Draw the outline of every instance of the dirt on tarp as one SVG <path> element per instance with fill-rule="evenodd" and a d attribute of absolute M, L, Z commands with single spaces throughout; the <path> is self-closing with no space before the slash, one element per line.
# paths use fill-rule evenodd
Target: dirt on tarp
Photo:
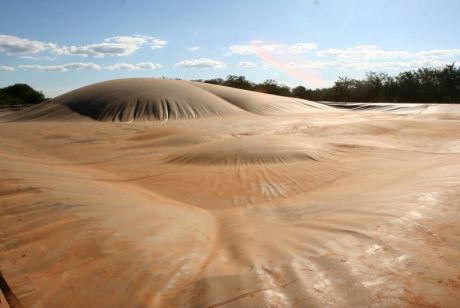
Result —
<path fill-rule="evenodd" d="M 67 93 L 50 102 L 0 117 L 0 270 L 10 289 L 24 307 L 322 307 L 402 306 L 457 307 L 460 300 L 460 114 L 456 105 L 414 105 L 344 110 L 313 102 L 191 82 L 154 79 L 129 79 L 96 84 Z M 2 290 L 8 301 L 9 292 Z"/>

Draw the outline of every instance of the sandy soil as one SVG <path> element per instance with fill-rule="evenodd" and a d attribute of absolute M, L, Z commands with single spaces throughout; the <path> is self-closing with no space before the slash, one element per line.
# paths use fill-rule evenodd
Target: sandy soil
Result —
<path fill-rule="evenodd" d="M 456 106 L 425 105 L 409 106 L 402 105 L 361 111 L 335 109 L 321 104 L 208 85 L 168 81 L 164 83 L 155 81 L 156 90 L 141 97 L 125 92 L 117 92 L 107 84 L 94 90 L 83 89 L 85 98 L 77 91 L 40 106 L 0 117 L 0 272 L 23 307 L 183 307 L 360 307 L 377 306 L 458 307 L 460 299 L 460 108 Z M 140 80 L 130 80 L 138 88 Z"/>

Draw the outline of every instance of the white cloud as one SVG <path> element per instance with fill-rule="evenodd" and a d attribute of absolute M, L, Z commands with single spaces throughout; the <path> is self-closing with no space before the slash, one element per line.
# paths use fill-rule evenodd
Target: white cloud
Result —
<path fill-rule="evenodd" d="M 21 56 L 22 59 L 35 60 L 33 61 L 46 60 L 52 61 L 56 59 L 48 56 Z"/>
<path fill-rule="evenodd" d="M 101 66 L 97 64 L 93 63 L 81 63 L 77 62 L 79 63 L 69 63 L 62 65 L 67 69 L 84 70 L 84 69 L 99 70 L 101 69 Z"/>
<path fill-rule="evenodd" d="M 200 48 L 200 46 L 195 46 L 187 48 L 187 50 L 192 51 L 198 51 Z"/>
<path fill-rule="evenodd" d="M 177 67 L 186 68 L 214 68 L 218 69 L 227 67 L 225 63 L 207 58 L 198 58 L 196 59 L 189 59 L 181 61 L 175 64 Z"/>
<path fill-rule="evenodd" d="M 116 63 L 112 65 L 106 66 L 105 68 L 109 70 L 125 70 L 132 71 L 145 70 L 149 70 L 160 69 L 162 66 L 160 64 L 148 62 L 144 62 L 135 64 L 123 63 Z"/>
<path fill-rule="evenodd" d="M 6 66 L 0 65 L 0 71 L 8 71 L 10 72 L 15 71 L 15 68 L 11 66 Z"/>
<path fill-rule="evenodd" d="M 238 68 L 239 67 L 248 68 L 253 68 L 257 66 L 257 64 L 249 61 L 244 61 L 237 63 Z"/>
<path fill-rule="evenodd" d="M 423 59 L 436 58 L 455 57 L 458 59 L 460 56 L 460 49 L 435 49 L 437 50 L 422 51 L 417 53 L 416 56 L 419 58 Z"/>
<path fill-rule="evenodd" d="M 137 35 L 134 35 L 130 36 L 118 36 L 105 39 L 104 41 L 117 43 L 121 44 L 132 45 L 138 46 L 146 44 L 147 45 L 152 49 L 159 49 L 164 47 L 167 43 L 167 42 L 168 41 L 149 36 Z"/>
<path fill-rule="evenodd" d="M 67 63 L 59 65 L 19 65 L 20 68 L 26 71 L 49 72 L 65 72 L 71 70 L 128 70 L 132 71 L 147 70 L 152 70 L 161 68 L 161 65 L 159 64 L 148 62 L 144 62 L 135 64 L 123 63 L 116 63 L 112 65 L 102 66 L 101 65 L 89 62 L 88 63 L 76 62 L 71 63 Z"/>
<path fill-rule="evenodd" d="M 20 65 L 19 67 L 24 70 L 27 71 L 50 72 L 62 72 L 66 71 L 66 68 L 62 65 Z"/>
<path fill-rule="evenodd" d="M 6 53 L 10 55 L 19 54 L 32 54 L 51 49 L 55 48 L 56 46 L 55 44 L 38 41 L 31 40 L 14 36 L 6 35 L 0 35 L 0 52 Z"/>
<path fill-rule="evenodd" d="M 115 56 L 126 56 L 133 53 L 143 45 L 147 45 L 152 49 L 156 49 L 163 48 L 167 43 L 167 41 L 150 36 L 135 35 L 131 36 L 117 36 L 104 39 L 101 43 L 79 46 L 64 46 L 53 49 L 53 53 L 59 55 L 75 55 L 87 57 L 90 56 L 96 57 Z"/>
<path fill-rule="evenodd" d="M 301 54 L 305 53 L 309 51 L 317 48 L 317 45 L 314 43 L 298 43 L 293 45 L 292 45 L 287 48 L 288 53 L 293 54 Z"/>
<path fill-rule="evenodd" d="M 151 49 L 160 49 L 164 47 L 167 43 L 167 41 L 165 40 L 152 38 L 152 39 L 147 40 L 147 42 Z"/>
<path fill-rule="evenodd" d="M 329 49 L 323 50 L 316 52 L 316 56 L 323 57 L 331 56 L 346 59 L 358 58 L 361 59 L 379 59 L 402 58 L 408 58 L 412 56 L 411 52 L 403 51 L 387 51 L 382 49 L 375 45 L 360 45 L 349 48 L 341 49 Z"/>
<path fill-rule="evenodd" d="M 65 72 L 69 70 L 84 70 L 88 69 L 93 70 L 99 70 L 102 68 L 100 65 L 93 63 L 65 63 L 67 64 L 57 65 L 20 65 L 19 67 L 24 70 L 28 71 L 47 72 Z"/>
<path fill-rule="evenodd" d="M 291 62 L 284 65 L 286 68 L 303 69 L 337 69 L 360 70 L 366 71 L 373 70 L 406 70 L 415 69 L 423 67 L 439 67 L 448 63 L 437 60 L 420 60 L 414 59 L 387 61 L 377 61 L 353 59 L 338 59 L 340 60 L 322 61 L 305 61 L 297 63 Z"/>
<path fill-rule="evenodd" d="M 245 55 L 261 53 L 282 53 L 286 50 L 284 46 L 286 45 L 278 44 L 264 44 L 260 43 L 251 45 L 234 45 L 230 46 L 230 52 L 227 54 L 232 54 Z"/>
<path fill-rule="evenodd" d="M 107 69 L 112 70 L 130 70 L 132 71 L 137 69 L 136 65 L 135 64 L 121 63 L 115 63 L 115 64 L 107 66 L 106 67 Z"/>
<path fill-rule="evenodd" d="M 290 62 L 286 64 L 285 65 L 286 68 L 301 69 L 321 69 L 329 67 L 334 67 L 338 61 L 304 61 L 299 63 L 295 62 Z M 338 69 L 338 64 L 337 67 Z"/>
<path fill-rule="evenodd" d="M 242 55 L 246 55 L 253 54 L 256 52 L 253 50 L 253 46 L 249 45 L 233 45 L 229 47 L 230 51 L 226 54 L 229 55 L 235 54 Z"/>
<path fill-rule="evenodd" d="M 118 36 L 107 38 L 100 43 L 78 46 L 73 45 L 67 46 L 58 46 L 55 44 L 7 35 L 0 35 L 0 52 L 6 53 L 12 55 L 34 54 L 45 51 L 50 51 L 56 55 L 75 55 L 87 57 L 90 56 L 96 57 L 113 56 L 125 56 L 133 53 L 142 46 L 148 46 L 152 49 L 156 49 L 163 48 L 168 42 L 164 40 L 150 36 L 139 35 L 123 36 Z M 50 57 L 40 57 L 24 56 L 23 59 L 38 60 L 54 60 Z"/>
<path fill-rule="evenodd" d="M 460 49 L 442 49 L 413 52 L 401 50 L 386 50 L 375 45 L 360 45 L 341 49 L 331 49 L 319 50 L 313 55 L 309 55 L 308 60 L 285 63 L 278 63 L 277 66 L 283 66 L 288 69 L 331 69 L 360 70 L 364 71 L 375 70 L 409 70 L 424 67 L 440 67 L 460 60 Z M 292 54 L 301 53 L 303 49 L 308 49 L 311 47 L 300 44 L 291 45 L 289 49 L 271 46 L 270 50 L 280 53 L 283 50 Z M 247 47 L 243 48 L 241 46 L 234 50 L 243 54 L 254 52 L 254 49 Z"/>
<path fill-rule="evenodd" d="M 163 68 L 162 67 L 161 65 L 157 63 L 147 62 L 144 62 L 136 64 L 137 67 L 144 70 L 151 70 Z"/>
<path fill-rule="evenodd" d="M 103 43 L 83 46 L 78 47 L 76 46 L 64 46 L 53 51 L 53 53 L 60 55 L 77 55 L 86 57 L 90 56 L 99 57 L 103 57 L 107 55 L 116 56 L 126 56 L 130 54 L 134 53 L 138 46 L 132 45 L 127 45 L 107 42 Z"/>
<path fill-rule="evenodd" d="M 309 52 L 309 51 L 317 48 L 317 45 L 314 43 L 298 43 L 291 45 L 282 44 L 276 43 L 266 43 L 262 41 L 255 41 L 251 44 L 230 45 L 228 55 L 235 55 L 233 54 L 242 55 L 246 55 L 262 53 L 292 54 L 301 54 Z"/>

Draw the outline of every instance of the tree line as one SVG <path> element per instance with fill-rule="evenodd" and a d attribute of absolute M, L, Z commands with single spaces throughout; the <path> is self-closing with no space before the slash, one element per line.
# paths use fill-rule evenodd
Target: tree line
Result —
<path fill-rule="evenodd" d="M 363 79 L 354 79 L 340 76 L 333 86 L 325 88 L 309 89 L 301 85 L 291 88 L 272 79 L 268 79 L 261 83 L 255 83 L 249 80 L 244 76 L 230 75 L 225 79 L 219 78 L 204 80 L 193 80 L 195 81 L 278 95 L 318 101 L 353 102 L 419 102 L 460 103 L 460 67 L 450 64 L 439 68 L 422 68 L 415 70 L 405 71 L 393 76 L 380 72 L 368 72 Z M 47 100 L 43 93 L 35 90 L 27 84 L 14 84 L 0 89 L 0 106 L 23 105 L 40 103 Z"/>
<path fill-rule="evenodd" d="M 358 102 L 426 102 L 449 103 L 460 103 L 460 68 L 452 64 L 439 68 L 423 68 L 401 72 L 397 75 L 393 76 L 380 72 L 368 72 L 364 79 L 354 79 L 340 76 L 333 86 L 325 88 L 309 89 L 301 85 L 291 88 L 285 85 L 277 83 L 275 80 L 269 79 L 261 83 L 255 83 L 248 80 L 243 76 L 230 75 L 225 79 L 219 78 L 204 80 L 194 80 L 196 81 L 254 91 L 271 94 L 294 97 L 317 101 Z"/>

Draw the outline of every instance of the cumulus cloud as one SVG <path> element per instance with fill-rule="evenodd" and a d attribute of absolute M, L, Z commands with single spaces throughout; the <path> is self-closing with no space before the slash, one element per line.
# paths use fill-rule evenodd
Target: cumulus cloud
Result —
<path fill-rule="evenodd" d="M 10 55 L 23 54 L 33 54 L 47 50 L 51 49 L 56 48 L 55 44 L 32 40 L 27 39 L 9 35 L 0 35 L 0 52 L 6 53 Z"/>
<path fill-rule="evenodd" d="M 36 61 L 43 60 L 47 60 L 51 61 L 55 60 L 55 58 L 47 56 L 21 56 L 21 59 L 33 60 Z"/>
<path fill-rule="evenodd" d="M 99 70 L 102 68 L 100 65 L 93 63 L 81 63 L 75 62 L 77 63 L 68 63 L 60 65 L 20 65 L 19 67 L 24 70 L 26 71 L 49 72 L 65 72 L 69 70 Z"/>
<path fill-rule="evenodd" d="M 229 48 L 229 52 L 226 54 L 229 55 L 235 54 L 240 55 L 248 55 L 253 54 L 256 52 L 253 50 L 253 46 L 249 45 L 231 45 Z"/>
<path fill-rule="evenodd" d="M 297 63 L 291 62 L 284 65 L 286 68 L 303 69 L 338 69 L 361 70 L 365 71 L 372 70 L 397 70 L 416 69 L 422 67 L 439 67 L 448 63 L 438 60 L 423 60 L 415 59 L 403 61 L 399 60 L 387 61 L 375 61 L 351 59 L 338 59 L 340 60 L 324 61 L 305 61 Z"/>
<path fill-rule="evenodd" d="M 439 49 L 414 52 L 402 50 L 387 50 L 375 45 L 360 45 L 352 47 L 339 49 L 329 49 L 319 50 L 312 54 L 308 54 L 307 60 L 302 60 L 298 57 L 292 62 L 287 62 L 277 59 L 276 66 L 281 66 L 287 69 L 330 69 L 367 70 L 403 70 L 416 69 L 422 67 L 439 67 L 460 60 L 460 49 Z M 231 48 L 231 54 L 252 54 L 260 51 L 284 55 L 288 54 L 293 55 L 298 55 L 317 47 L 314 45 L 305 45 L 302 43 L 292 45 L 274 44 L 259 45 L 255 44 L 251 45 L 233 45 Z M 237 66 L 242 67 L 264 67 L 256 63 L 244 61 L 238 63 Z"/>
<path fill-rule="evenodd" d="M 151 49 L 157 49 L 162 48 L 167 44 L 166 40 L 160 39 L 155 37 L 142 35 L 120 36 L 109 37 L 98 43 L 78 46 L 72 45 L 57 46 L 56 44 L 39 41 L 8 35 L 0 35 L 0 52 L 6 53 L 10 55 L 17 55 L 34 54 L 45 51 L 50 51 L 56 55 L 72 55 L 88 57 L 89 56 L 97 57 L 114 56 L 126 56 L 133 53 L 142 46 L 147 46 Z M 28 56 L 23 59 L 38 60 L 52 60 L 52 57 L 36 57 Z"/>
<path fill-rule="evenodd" d="M 215 60 L 207 58 L 199 58 L 195 59 L 187 59 L 179 62 L 175 64 L 177 67 L 186 68 L 213 68 L 218 69 L 227 67 L 226 66 L 226 64 L 222 62 Z"/>
<path fill-rule="evenodd" d="M 416 55 L 417 57 L 422 59 L 427 58 L 425 59 L 438 58 L 442 58 L 451 57 L 460 58 L 460 49 L 434 49 L 436 50 L 422 51 L 417 53 Z"/>
<path fill-rule="evenodd" d="M 257 66 L 256 63 L 255 63 L 248 61 L 240 61 L 242 62 L 238 62 L 237 65 L 238 67 L 249 68 L 253 68 Z"/>
<path fill-rule="evenodd" d="M 135 64 L 123 63 L 116 63 L 112 65 L 106 66 L 105 68 L 109 70 L 125 70 L 130 71 L 147 70 L 151 70 L 158 69 L 162 67 L 160 64 L 148 62 L 144 62 Z"/>
<path fill-rule="evenodd" d="M 137 68 L 135 64 L 123 63 L 115 63 L 115 64 L 107 66 L 106 67 L 107 69 L 112 70 L 128 70 L 133 71 Z"/>
<path fill-rule="evenodd" d="M 317 49 L 317 45 L 314 43 L 296 43 L 298 44 L 291 45 L 287 47 L 287 52 L 291 54 L 301 54 L 311 51 L 309 50 Z"/>
<path fill-rule="evenodd" d="M 147 45 L 152 49 L 159 49 L 164 47 L 167 43 L 167 41 L 162 39 L 157 38 L 150 36 L 137 35 L 134 35 L 130 36 L 118 36 L 105 39 L 104 41 L 117 43 L 122 44 L 130 45 L 134 45 L 138 46 L 146 44 Z"/>
<path fill-rule="evenodd" d="M 143 62 L 141 63 L 137 63 L 136 66 L 140 69 L 147 70 L 151 70 L 163 68 L 162 67 L 161 65 L 157 63 L 147 62 Z"/>
<path fill-rule="evenodd" d="M 200 46 L 195 46 L 187 48 L 187 50 L 192 51 L 198 51 L 200 48 Z"/>
<path fill-rule="evenodd" d="M 77 62 L 72 63 L 67 63 L 59 65 L 19 65 L 20 68 L 26 71 L 49 72 L 65 72 L 71 70 L 127 70 L 131 71 L 148 70 L 152 70 L 161 68 L 161 65 L 159 64 L 148 62 L 143 62 L 135 64 L 123 63 L 116 63 L 112 65 L 102 66 L 101 65 L 89 62 L 87 63 Z"/>
<path fill-rule="evenodd" d="M 78 63 L 68 63 L 63 65 L 66 69 L 85 70 L 85 69 L 96 70 L 100 70 L 101 68 L 101 66 L 97 64 L 93 63 L 82 63 L 76 62 Z"/>
<path fill-rule="evenodd" d="M 298 43 L 291 45 L 282 44 L 276 43 L 266 43 L 262 41 L 255 41 L 251 44 L 230 45 L 228 55 L 246 55 L 262 53 L 293 54 L 301 54 L 309 52 L 309 51 L 317 48 L 316 44 L 311 42 L 307 43 Z"/>
<path fill-rule="evenodd" d="M 103 42 L 94 44 L 78 46 L 70 45 L 72 46 L 63 46 L 58 48 L 54 48 L 52 52 L 57 55 L 75 55 L 87 57 L 90 56 L 101 58 L 107 56 L 126 56 L 133 53 L 142 46 L 146 45 L 153 49 L 163 48 L 167 43 L 167 41 L 150 36 L 134 35 L 132 36 L 117 36 L 104 39 Z"/>
<path fill-rule="evenodd" d="M 402 58 L 408 58 L 412 56 L 411 52 L 403 51 L 386 51 L 375 45 L 360 45 L 352 47 L 343 49 L 329 49 L 323 50 L 316 52 L 316 55 L 320 57 L 325 57 L 332 56 L 345 59 L 357 58 L 362 59 L 379 59 Z"/>
<path fill-rule="evenodd" d="M 5 71 L 10 72 L 15 71 L 15 68 L 11 66 L 8 66 L 0 65 L 0 71 Z"/>
<path fill-rule="evenodd" d="M 254 45 L 256 44 L 252 45 L 234 45 L 230 46 L 230 50 L 228 54 L 248 55 L 252 54 L 263 53 L 282 53 L 286 50 L 282 47 L 285 45 L 279 44 L 260 44 Z"/>
<path fill-rule="evenodd" d="M 62 72 L 66 71 L 66 68 L 62 65 L 20 65 L 19 67 L 24 70 L 27 71 L 47 72 Z"/>

